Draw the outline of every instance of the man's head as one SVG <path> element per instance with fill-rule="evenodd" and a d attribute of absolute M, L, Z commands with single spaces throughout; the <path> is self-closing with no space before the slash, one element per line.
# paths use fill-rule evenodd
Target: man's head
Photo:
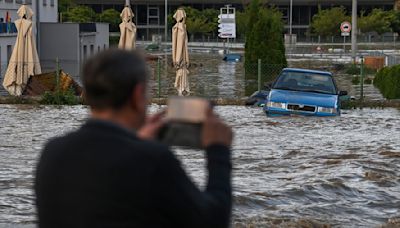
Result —
<path fill-rule="evenodd" d="M 127 119 L 132 118 L 131 123 L 129 123 L 130 127 L 139 127 L 143 123 L 145 118 L 147 101 L 146 96 L 146 82 L 148 75 L 147 66 L 143 57 L 135 51 L 127 51 L 115 49 L 111 49 L 98 54 L 87 61 L 83 68 L 83 80 L 85 99 L 90 106 L 94 115 L 101 116 L 108 118 L 123 118 Z"/>

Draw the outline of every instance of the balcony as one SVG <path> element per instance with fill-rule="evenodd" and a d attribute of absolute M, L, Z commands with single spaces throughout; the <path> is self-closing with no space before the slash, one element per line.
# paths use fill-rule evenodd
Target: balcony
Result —
<path fill-rule="evenodd" d="M 1 24 L 0 22 L 0 34 L 13 34 L 17 33 L 17 29 L 14 23 L 6 23 L 2 22 Z"/>

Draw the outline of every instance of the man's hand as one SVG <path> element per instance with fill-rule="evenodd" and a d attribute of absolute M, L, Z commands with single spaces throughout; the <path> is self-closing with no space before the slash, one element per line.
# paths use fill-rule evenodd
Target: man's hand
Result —
<path fill-rule="evenodd" d="M 148 117 L 147 116 L 146 122 L 143 126 L 143 127 L 138 130 L 138 134 L 139 138 L 146 140 L 152 140 L 156 139 L 158 133 L 161 128 L 165 123 L 163 120 L 163 118 L 165 114 L 165 110 L 155 114 Z"/>
<path fill-rule="evenodd" d="M 206 148 L 209 146 L 217 144 L 222 145 L 229 147 L 231 147 L 233 135 L 232 129 L 227 125 L 213 113 L 214 112 L 210 109 L 207 113 L 207 117 L 203 125 L 202 142 L 203 147 Z"/>

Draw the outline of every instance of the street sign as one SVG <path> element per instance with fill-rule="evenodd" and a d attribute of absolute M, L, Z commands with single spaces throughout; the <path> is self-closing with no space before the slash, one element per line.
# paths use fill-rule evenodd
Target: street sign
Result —
<path fill-rule="evenodd" d="M 352 26 L 350 22 L 344 21 L 346 22 L 341 23 L 341 24 L 340 28 L 342 33 L 349 33 L 351 32 Z"/>
<path fill-rule="evenodd" d="M 235 13 L 235 8 L 227 6 L 220 9 L 220 14 L 218 17 L 218 24 L 219 22 L 218 29 L 219 34 L 217 35 L 221 38 L 236 38 L 236 32 Z"/>
<path fill-rule="evenodd" d="M 350 33 L 348 32 L 342 32 L 341 35 L 344 36 L 350 36 Z"/>

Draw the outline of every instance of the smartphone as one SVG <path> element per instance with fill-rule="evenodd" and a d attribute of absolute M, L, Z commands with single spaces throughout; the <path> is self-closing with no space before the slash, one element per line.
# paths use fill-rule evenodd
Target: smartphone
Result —
<path fill-rule="evenodd" d="M 202 145 L 201 139 L 203 122 L 206 118 L 207 110 L 211 108 L 211 103 L 206 99 L 194 97 L 171 97 L 167 103 L 166 124 L 160 131 L 158 138 L 161 142 L 171 146 L 181 146 L 201 149 Z"/>

